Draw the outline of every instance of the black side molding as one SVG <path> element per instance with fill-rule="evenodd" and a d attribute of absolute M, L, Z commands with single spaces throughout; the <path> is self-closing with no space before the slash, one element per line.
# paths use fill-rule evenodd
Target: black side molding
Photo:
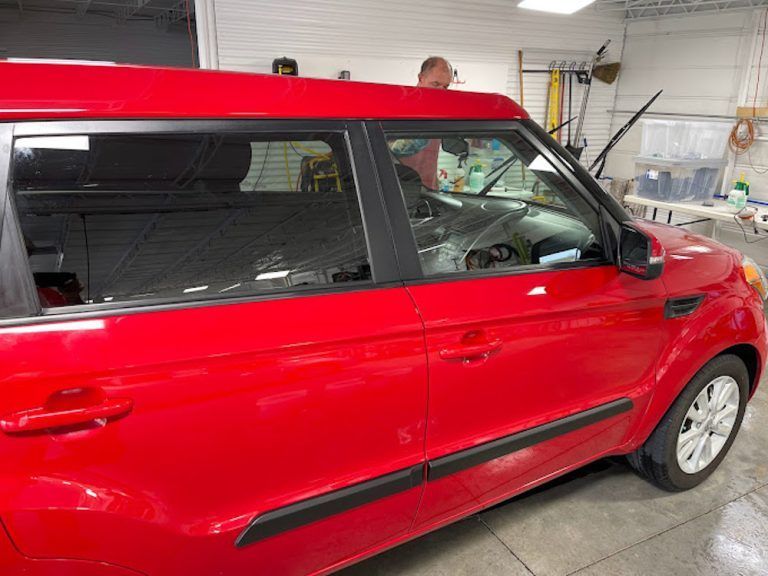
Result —
<path fill-rule="evenodd" d="M 409 468 L 267 512 L 253 519 L 234 542 L 237 547 L 243 547 L 263 539 L 321 520 L 325 518 L 416 487 L 424 483 L 424 463 Z M 623 413 L 633 409 L 633 403 L 628 397 L 614 401 L 540 426 L 431 461 L 427 465 L 427 481 L 435 480 L 447 476 L 568 433 Z"/>
<path fill-rule="evenodd" d="M 254 518 L 238 537 L 235 544 L 238 548 L 275 535 L 369 503 L 376 500 L 402 492 L 418 486 L 423 483 L 423 463 L 410 468 L 396 472 L 365 482 L 292 504 L 266 513 Z"/>
<path fill-rule="evenodd" d="M 665 305 L 665 318 L 672 319 L 687 316 L 694 313 L 702 303 L 706 295 L 700 295 L 672 298 L 668 300 Z"/>
<path fill-rule="evenodd" d="M 623 398 L 531 429 L 530 429 L 443 457 L 429 462 L 427 477 L 429 481 L 438 479 L 507 455 L 604 420 L 631 410 L 634 406 L 630 398 Z"/>

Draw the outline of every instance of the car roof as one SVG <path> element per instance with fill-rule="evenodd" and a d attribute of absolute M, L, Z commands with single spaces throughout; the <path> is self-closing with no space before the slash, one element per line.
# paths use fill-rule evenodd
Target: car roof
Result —
<path fill-rule="evenodd" d="M 527 112 L 509 98 L 499 95 L 345 81 L 219 71 L 133 66 L 91 62 L 9 61 L 0 61 L 0 73 L 3 89 L 0 93 L 0 120 L 128 118 L 300 118 L 476 120 L 507 120 L 528 118 Z"/>

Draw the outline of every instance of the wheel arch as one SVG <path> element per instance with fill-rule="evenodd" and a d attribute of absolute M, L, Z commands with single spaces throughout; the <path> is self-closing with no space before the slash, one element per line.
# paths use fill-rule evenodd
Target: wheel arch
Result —
<path fill-rule="evenodd" d="M 656 383 L 644 413 L 625 445 L 626 451 L 633 451 L 644 443 L 688 384 L 703 367 L 715 358 L 724 354 L 734 354 L 745 362 L 750 380 L 750 397 L 754 394 L 758 386 L 766 357 L 766 323 L 763 313 L 750 307 L 734 307 L 724 315 L 720 307 L 710 307 L 667 335 L 667 342 L 660 352 Z"/>
<path fill-rule="evenodd" d="M 750 344 L 738 344 L 725 349 L 715 357 L 727 354 L 732 354 L 738 357 L 743 361 L 747 368 L 749 376 L 750 398 L 754 395 L 761 375 L 762 360 L 756 347 Z"/>

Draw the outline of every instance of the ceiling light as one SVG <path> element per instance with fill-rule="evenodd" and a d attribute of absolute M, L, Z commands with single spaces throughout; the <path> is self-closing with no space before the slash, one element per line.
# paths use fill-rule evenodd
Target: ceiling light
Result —
<path fill-rule="evenodd" d="M 282 271 L 279 271 L 262 273 L 257 276 L 254 280 L 268 280 L 275 279 L 284 278 L 290 274 L 291 270 L 286 270 Z"/>
<path fill-rule="evenodd" d="M 192 287 L 184 289 L 182 293 L 189 293 L 207 290 L 208 289 L 208 285 L 203 286 L 193 287 Z"/>
<path fill-rule="evenodd" d="M 103 298 L 104 303 L 105 302 L 110 302 L 115 298 L 111 296 L 107 296 Z"/>
<path fill-rule="evenodd" d="M 542 11 L 561 14 L 572 14 L 593 3 L 596 0 L 524 0 L 517 6 L 526 9 Z"/>

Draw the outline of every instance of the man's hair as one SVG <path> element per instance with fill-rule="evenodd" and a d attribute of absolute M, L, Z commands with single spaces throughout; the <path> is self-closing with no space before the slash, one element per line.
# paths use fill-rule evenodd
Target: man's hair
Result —
<path fill-rule="evenodd" d="M 421 66 L 420 74 L 425 74 L 435 68 L 439 66 L 446 66 L 452 75 L 453 71 L 451 64 L 445 58 L 437 56 L 431 56 L 424 61 Z"/>

